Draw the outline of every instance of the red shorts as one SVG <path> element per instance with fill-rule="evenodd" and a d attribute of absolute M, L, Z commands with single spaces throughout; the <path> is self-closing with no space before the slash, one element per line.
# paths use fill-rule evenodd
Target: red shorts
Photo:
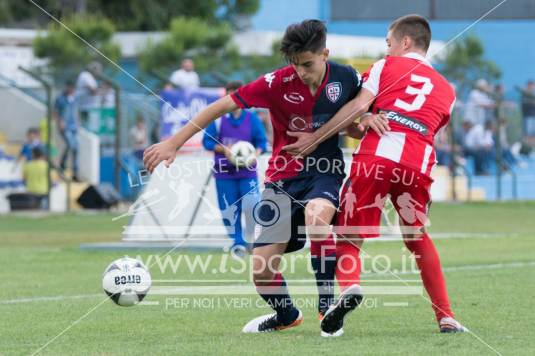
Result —
<path fill-rule="evenodd" d="M 344 185 L 340 197 L 340 210 L 338 214 L 335 232 L 339 235 L 357 235 L 362 238 L 378 237 L 381 233 L 381 218 L 384 205 L 387 199 L 390 199 L 399 217 L 399 223 L 402 227 L 402 232 L 409 233 L 417 233 L 428 223 L 427 214 L 431 202 L 430 189 L 433 179 L 414 169 L 406 167 L 388 159 L 369 155 L 360 155 L 356 154 L 353 158 L 350 176 Z M 386 220 L 386 226 L 393 225 L 393 222 Z"/>

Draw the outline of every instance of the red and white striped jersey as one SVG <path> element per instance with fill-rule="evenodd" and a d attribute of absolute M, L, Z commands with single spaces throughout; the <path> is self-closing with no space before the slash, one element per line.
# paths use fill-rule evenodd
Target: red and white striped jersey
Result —
<path fill-rule="evenodd" d="M 372 130 L 368 130 L 354 154 L 373 155 L 386 158 L 411 168 L 416 169 L 429 177 L 436 160 L 433 145 L 434 137 L 438 130 L 449 122 L 450 116 L 455 100 L 455 92 L 449 82 L 436 71 L 424 57 L 415 53 L 409 53 L 401 57 L 395 57 L 389 56 L 374 63 L 368 72 L 363 75 L 364 79 L 363 88 L 375 95 L 372 112 L 376 113 L 381 111 L 385 112 L 389 120 L 390 131 L 380 137 Z"/>

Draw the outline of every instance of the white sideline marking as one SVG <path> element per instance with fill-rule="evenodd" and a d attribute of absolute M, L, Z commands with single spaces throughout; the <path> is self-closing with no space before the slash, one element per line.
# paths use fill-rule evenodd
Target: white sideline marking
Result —
<path fill-rule="evenodd" d="M 471 270 L 501 269 L 527 267 L 535 266 L 535 261 L 529 261 L 527 262 L 519 262 L 503 263 L 480 265 L 473 265 L 442 267 L 443 272 L 453 272 Z M 419 272 L 408 271 L 404 272 L 400 271 L 395 273 L 396 275 L 419 274 Z M 386 272 L 384 273 L 369 273 L 366 275 L 390 275 Z"/>
<path fill-rule="evenodd" d="M 38 297 L 30 298 L 24 298 L 8 300 L 1 300 L 0 305 L 11 304 L 26 303 L 37 302 L 58 301 L 74 299 L 87 299 L 91 298 L 102 297 L 104 294 L 90 294 L 88 295 L 84 295 L 62 296 Z"/>
<path fill-rule="evenodd" d="M 510 238 L 514 238 L 522 235 L 515 233 L 465 233 L 461 232 L 443 233 L 436 233 L 430 232 L 429 235 L 432 241 L 433 240 L 464 239 L 487 239 Z M 403 238 L 400 236 L 381 236 L 378 238 L 372 238 L 366 239 L 366 243 L 373 242 L 384 242 L 399 241 L 403 241 Z"/>
<path fill-rule="evenodd" d="M 383 305 L 385 307 L 406 307 L 410 304 L 407 302 L 384 302 Z"/>
<path fill-rule="evenodd" d="M 519 262 L 503 263 L 480 265 L 470 265 L 460 266 L 444 267 L 443 272 L 452 272 L 470 270 L 500 269 L 527 267 L 535 266 L 535 261 L 529 261 L 527 262 Z M 104 294 L 89 294 L 87 295 L 59 296 L 24 298 L 6 300 L 0 300 L 0 305 L 4 305 L 26 303 L 39 302 L 58 301 L 76 299 L 87 299 L 91 298 L 102 297 Z M 418 274 L 415 272 L 399 272 L 395 274 Z M 379 275 L 375 273 L 368 274 L 369 275 Z M 214 289 L 220 289 L 216 285 Z M 146 301 L 141 303 L 148 304 Z"/>
<path fill-rule="evenodd" d="M 151 306 L 158 305 L 161 303 L 158 301 L 143 301 L 138 304 L 138 305 L 143 306 Z"/>

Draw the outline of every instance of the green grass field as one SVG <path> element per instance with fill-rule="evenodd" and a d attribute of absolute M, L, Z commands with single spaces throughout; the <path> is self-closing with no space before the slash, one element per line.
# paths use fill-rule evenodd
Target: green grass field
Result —
<path fill-rule="evenodd" d="M 40 354 L 54 355 L 77 354 L 105 355 L 216 354 L 332 354 L 336 355 L 351 354 L 463 354 L 467 355 L 500 353 L 506 355 L 533 354 L 535 350 L 533 300 L 535 289 L 535 203 L 512 203 L 474 204 L 434 204 L 431 215 L 431 233 L 476 233 L 489 235 L 435 240 L 441 255 L 453 307 L 459 320 L 472 330 L 473 334 L 445 335 L 439 334 L 431 309 L 422 296 L 368 296 L 374 303 L 355 312 L 347 319 L 344 336 L 336 339 L 321 339 L 315 309 L 310 307 L 304 309 L 305 320 L 301 327 L 275 334 L 245 335 L 240 333 L 242 326 L 251 319 L 268 311 L 257 306 L 241 308 L 222 305 L 204 308 L 182 307 L 166 308 L 168 298 L 193 299 L 177 295 L 148 295 L 146 300 L 160 305 L 141 305 L 130 308 L 118 307 L 104 297 L 101 288 L 102 272 L 109 262 L 126 254 L 146 258 L 151 254 L 163 255 L 166 251 L 80 251 L 80 243 L 110 241 L 118 241 L 124 221 L 111 222 L 111 215 L 86 215 L 52 216 L 39 218 L 16 216 L 0 217 L 0 274 L 3 286 L 0 290 L 0 355 L 32 354 L 40 349 Z M 175 274 L 170 270 L 163 274 L 156 268 L 150 269 L 154 279 L 225 279 L 246 278 L 248 274 L 190 274 L 182 264 Z M 392 269 L 400 268 L 402 242 L 372 242 L 363 247 L 372 256 L 383 254 L 392 257 Z M 286 275 L 287 280 L 313 278 L 306 271 L 307 260 L 303 259 L 295 275 Z M 208 271 L 218 265 L 223 255 L 216 253 Z M 386 307 L 385 302 L 409 303 L 404 307 Z M 194 257 L 192 252 L 177 251 L 170 256 L 175 258 L 179 255 Z M 364 276 L 364 280 L 376 278 L 392 279 L 392 276 Z M 403 278 L 418 279 L 417 275 L 404 275 Z M 290 291 L 296 286 L 290 281 Z"/>

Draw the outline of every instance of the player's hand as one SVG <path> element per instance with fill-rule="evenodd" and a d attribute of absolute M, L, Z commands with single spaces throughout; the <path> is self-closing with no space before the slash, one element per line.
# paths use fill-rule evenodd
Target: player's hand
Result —
<path fill-rule="evenodd" d="M 223 152 L 225 156 L 229 162 L 230 164 L 232 161 L 232 154 L 231 149 L 232 145 L 228 146 L 224 146 L 222 145 Z"/>
<path fill-rule="evenodd" d="M 353 138 L 360 139 L 363 137 L 366 131 L 365 130 L 361 130 L 360 124 L 355 122 L 346 128 L 346 135 Z"/>
<path fill-rule="evenodd" d="M 370 128 L 374 130 L 379 136 L 381 136 L 388 131 L 390 131 L 389 121 L 385 114 L 381 113 L 366 116 L 362 118 L 358 126 L 358 130 L 364 131 Z"/>
<path fill-rule="evenodd" d="M 176 156 L 177 147 L 168 140 L 153 145 L 148 148 L 144 151 L 143 160 L 145 167 L 151 174 L 157 166 L 163 161 L 165 162 L 165 166 L 168 167 L 172 164 Z"/>
<path fill-rule="evenodd" d="M 281 148 L 290 154 L 290 155 L 303 157 L 309 154 L 314 151 L 317 147 L 317 141 L 312 133 L 302 132 L 297 132 L 287 131 L 287 135 L 291 137 L 296 137 L 297 141 L 292 144 L 286 145 Z"/>

